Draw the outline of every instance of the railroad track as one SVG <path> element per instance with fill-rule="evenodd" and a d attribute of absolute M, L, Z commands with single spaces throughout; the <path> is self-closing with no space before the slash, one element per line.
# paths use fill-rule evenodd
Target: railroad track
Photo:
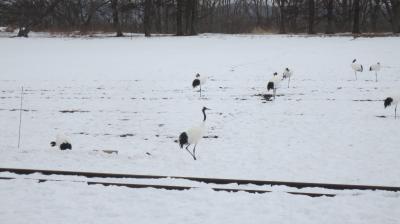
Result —
<path fill-rule="evenodd" d="M 44 175 L 52 175 L 75 176 L 90 178 L 120 178 L 143 179 L 163 179 L 167 178 L 172 179 L 182 179 L 210 184 L 233 184 L 241 185 L 252 184 L 260 186 L 264 185 L 271 186 L 285 186 L 299 189 L 304 188 L 321 188 L 335 190 L 378 190 L 391 191 L 395 192 L 400 191 L 400 187 L 386 186 L 358 185 L 333 184 L 321 183 L 292 182 L 280 181 L 245 180 L 241 179 L 229 179 L 209 178 L 174 176 L 150 175 L 122 174 L 109 173 L 87 172 L 73 171 L 51 170 L 26 169 L 8 168 L 0 168 L 0 172 L 8 172 L 20 175 L 27 175 L 37 173 Z M 79 181 L 58 179 L 21 177 L 0 177 L 1 180 L 22 179 L 28 179 L 37 181 L 40 183 L 50 181 L 60 181 L 83 182 L 89 185 L 118 186 L 133 188 L 150 188 L 170 190 L 185 190 L 196 189 L 200 187 L 169 185 L 141 184 L 123 183 L 116 182 L 94 181 L 88 180 L 84 181 L 80 180 Z M 273 192 L 268 190 L 258 190 L 246 189 L 230 188 L 212 187 L 211 189 L 215 191 L 236 192 L 259 193 L 268 193 Z M 313 197 L 320 197 L 322 196 L 333 197 L 337 194 L 315 193 L 301 192 L 287 191 L 286 193 L 297 195 L 303 195 Z"/>
<path fill-rule="evenodd" d="M 37 183 L 50 182 L 66 181 L 70 182 L 85 183 L 89 185 L 117 186 L 121 187 L 136 188 L 149 188 L 169 190 L 176 190 L 180 191 L 185 190 L 200 189 L 200 187 L 185 186 L 169 185 L 143 184 L 120 183 L 114 182 L 89 181 L 85 181 L 63 180 L 59 179 L 37 178 L 26 178 L 22 178 L 22 179 L 39 181 Z M 213 187 L 208 189 L 216 191 L 229 192 L 241 192 L 263 194 L 270 193 L 274 191 L 264 190 L 242 189 L 232 188 L 225 188 Z M 318 193 L 298 192 L 286 191 L 285 193 L 296 195 L 302 195 L 312 197 L 320 197 L 324 196 L 329 197 L 333 197 L 337 195 L 333 194 L 323 193 Z M 15 177 L 0 177 L 0 180 L 6 180 L 21 179 Z"/>

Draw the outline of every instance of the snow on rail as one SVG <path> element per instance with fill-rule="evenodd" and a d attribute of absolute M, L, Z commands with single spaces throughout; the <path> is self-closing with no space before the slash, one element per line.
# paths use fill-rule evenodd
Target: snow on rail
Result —
<path fill-rule="evenodd" d="M 165 178 L 178 179 L 182 179 L 210 184 L 235 184 L 242 185 L 251 184 L 261 186 L 261 185 L 280 186 L 285 186 L 300 189 L 310 187 L 322 188 L 334 190 L 376 190 L 391 191 L 395 192 L 400 191 L 400 187 L 392 186 L 357 185 L 342 184 L 320 183 L 295 182 L 283 181 L 248 180 L 240 179 L 228 179 L 212 178 L 194 177 L 174 176 L 152 175 L 124 174 L 92 172 L 73 171 L 55 170 L 24 169 L 14 168 L 0 168 L 0 172 L 8 172 L 18 174 L 28 174 L 39 173 L 43 175 L 57 175 L 80 176 L 91 178 L 124 178 L 147 179 L 160 179 Z M 115 183 L 107 183 L 113 185 L 119 185 L 123 186 L 128 184 Z M 98 184 L 107 185 L 106 182 L 92 182 Z M 213 190 L 225 190 L 217 188 Z M 88 181 L 88 184 L 93 183 Z M 151 185 L 147 185 L 149 188 Z M 139 186 L 135 187 L 139 189 Z M 163 188 L 167 190 L 167 187 Z M 252 190 L 246 190 L 249 192 Z"/>

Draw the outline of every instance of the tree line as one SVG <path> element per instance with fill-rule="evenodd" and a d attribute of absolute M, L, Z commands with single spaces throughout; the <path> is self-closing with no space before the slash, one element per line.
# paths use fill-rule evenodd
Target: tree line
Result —
<path fill-rule="evenodd" d="M 0 26 L 7 26 L 10 30 L 18 28 L 18 36 L 27 37 L 30 31 L 70 32 L 88 33 L 93 32 L 115 32 L 117 36 L 122 36 L 126 33 L 144 33 L 146 37 L 155 34 L 195 35 L 199 33 L 260 33 L 264 32 L 279 33 L 306 33 L 310 34 L 321 33 L 331 34 L 349 32 L 354 34 L 387 32 L 400 33 L 400 0 L 0 0 Z"/>

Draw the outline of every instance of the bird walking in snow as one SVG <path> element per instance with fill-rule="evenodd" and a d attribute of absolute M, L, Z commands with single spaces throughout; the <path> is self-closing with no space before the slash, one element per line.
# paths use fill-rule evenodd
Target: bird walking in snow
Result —
<path fill-rule="evenodd" d="M 377 76 L 378 70 L 379 72 L 381 67 L 380 62 L 377 62 L 377 63 L 370 66 L 369 71 L 375 71 L 376 81 L 377 83 Z"/>
<path fill-rule="evenodd" d="M 356 63 L 356 59 L 354 59 L 351 65 L 351 66 L 354 71 L 356 80 L 357 80 L 357 72 L 363 72 L 363 66 L 360 64 Z"/>
<path fill-rule="evenodd" d="M 205 131 L 206 114 L 205 111 L 210 109 L 206 107 L 202 107 L 203 118 L 203 122 L 198 126 L 193 127 L 186 131 L 181 133 L 179 137 L 179 142 L 181 149 L 182 147 L 183 149 L 184 145 L 188 145 L 184 148 L 190 153 L 195 161 L 196 157 L 195 153 L 196 147 L 201 138 L 202 138 Z M 193 152 L 191 152 L 188 148 L 188 147 L 193 144 L 194 144 Z"/>
<path fill-rule="evenodd" d="M 273 97 L 275 101 L 276 91 L 277 89 L 279 84 L 282 79 L 278 73 L 276 72 L 273 74 L 273 78 L 269 80 L 268 84 L 267 85 L 267 91 L 273 90 Z"/>
<path fill-rule="evenodd" d="M 201 74 L 197 73 L 195 78 L 192 83 L 192 87 L 195 88 L 198 86 L 199 86 L 200 90 L 200 98 L 202 95 L 201 96 L 202 89 L 202 84 L 203 86 L 206 82 L 208 77 L 206 76 L 201 76 L 199 75 Z"/>
<path fill-rule="evenodd" d="M 59 133 L 56 137 L 56 141 L 49 142 L 51 143 L 49 144 L 53 147 L 57 146 L 60 150 L 65 150 L 69 149 L 70 150 L 72 149 L 72 145 L 70 139 L 66 135 Z"/>
<path fill-rule="evenodd" d="M 290 82 L 291 76 L 292 78 L 293 73 L 290 69 L 289 71 L 289 67 L 288 69 L 287 67 L 283 73 L 283 79 L 286 79 L 287 77 L 288 81 L 288 87 L 289 89 Z"/>
<path fill-rule="evenodd" d="M 400 100 L 400 96 L 399 95 L 397 96 L 391 97 L 387 97 L 384 101 L 384 106 L 385 108 L 391 106 L 395 106 L 395 119 L 397 119 L 397 107 Z"/>

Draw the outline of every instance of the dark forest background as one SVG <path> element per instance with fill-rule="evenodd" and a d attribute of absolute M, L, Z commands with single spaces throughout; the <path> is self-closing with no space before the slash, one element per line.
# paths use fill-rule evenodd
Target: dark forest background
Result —
<path fill-rule="evenodd" d="M 51 32 L 87 34 L 93 32 L 115 32 L 116 36 L 123 36 L 123 33 L 143 33 L 147 36 L 159 34 L 194 35 L 201 33 L 306 33 L 310 34 L 321 33 L 330 34 L 350 32 L 354 34 L 369 33 L 400 33 L 400 0 L 0 0 L 0 26 L 6 27 L 10 30 L 18 29 L 18 36 L 28 37 L 30 31 L 47 31 Z"/>

